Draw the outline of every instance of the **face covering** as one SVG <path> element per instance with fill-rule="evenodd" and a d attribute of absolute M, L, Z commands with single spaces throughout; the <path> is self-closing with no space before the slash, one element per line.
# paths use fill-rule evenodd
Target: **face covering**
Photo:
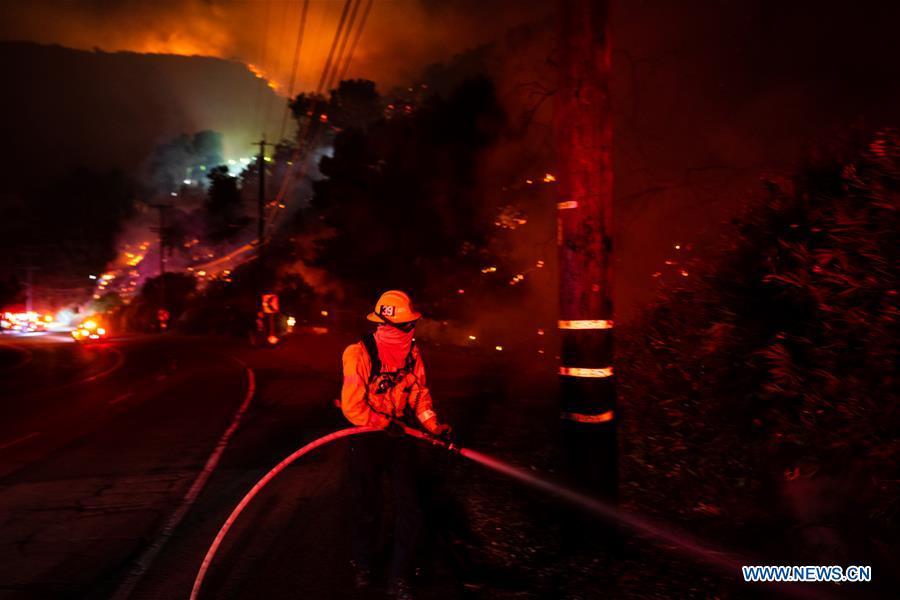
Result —
<path fill-rule="evenodd" d="M 379 325 L 374 335 L 383 372 L 397 371 L 403 366 L 411 347 L 414 331 L 404 332 L 389 325 Z"/>

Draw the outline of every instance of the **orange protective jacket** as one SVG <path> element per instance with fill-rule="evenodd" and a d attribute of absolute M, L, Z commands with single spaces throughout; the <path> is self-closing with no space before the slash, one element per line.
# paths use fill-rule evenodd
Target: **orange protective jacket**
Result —
<path fill-rule="evenodd" d="M 414 345 L 412 350 L 414 365 L 412 371 L 406 373 L 388 392 L 377 393 L 378 384 L 383 375 L 379 375 L 370 385 L 369 380 L 372 367 L 371 360 L 363 342 L 358 342 L 346 348 L 343 354 L 343 380 L 341 398 L 341 408 L 344 415 L 353 425 L 385 428 L 389 423 L 388 415 L 399 418 L 403 418 L 405 409 L 408 404 L 418 419 L 428 431 L 434 433 L 438 426 L 438 420 L 433 408 L 433 402 L 427 386 L 424 365 L 418 348 Z"/>

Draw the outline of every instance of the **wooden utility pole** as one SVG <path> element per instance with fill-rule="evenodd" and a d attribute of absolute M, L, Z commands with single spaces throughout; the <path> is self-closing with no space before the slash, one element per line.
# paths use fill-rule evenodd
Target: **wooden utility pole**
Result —
<path fill-rule="evenodd" d="M 257 160 L 258 176 L 258 256 L 261 260 L 265 229 L 265 174 L 266 170 L 265 163 L 265 148 L 266 144 L 264 136 L 263 139 L 257 143 L 260 148 Z"/>
<path fill-rule="evenodd" d="M 160 204 L 151 204 L 150 206 L 158 210 L 158 227 L 150 229 L 158 233 L 159 257 L 159 275 L 162 279 L 165 273 L 166 264 L 164 251 L 165 247 L 167 231 L 166 218 L 166 211 L 172 208 L 172 205 Z"/>
<path fill-rule="evenodd" d="M 158 233 L 159 257 L 159 277 L 160 305 L 158 309 L 158 317 L 165 311 L 167 315 L 166 300 L 165 277 L 166 265 L 165 254 L 166 238 L 168 235 L 168 227 L 166 217 L 167 211 L 173 207 L 170 205 L 158 203 L 149 205 L 158 210 L 158 227 L 150 229 Z M 167 325 L 163 323 L 164 319 L 158 318 L 161 331 L 165 331 Z"/>
<path fill-rule="evenodd" d="M 562 435 L 567 469 L 578 484 L 610 499 L 615 499 L 617 477 L 615 391 L 613 364 L 612 121 L 609 84 L 611 44 L 609 33 L 609 0 L 559 0 L 559 79 L 554 108 L 554 123 L 557 156 L 559 292 L 559 324 L 561 341 L 560 368 Z"/>

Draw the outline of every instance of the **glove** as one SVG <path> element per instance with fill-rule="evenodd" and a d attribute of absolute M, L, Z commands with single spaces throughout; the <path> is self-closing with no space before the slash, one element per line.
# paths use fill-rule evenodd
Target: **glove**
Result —
<path fill-rule="evenodd" d="M 452 427 L 448 424 L 438 424 L 433 433 L 435 436 L 448 443 L 454 443 L 455 439 Z"/>

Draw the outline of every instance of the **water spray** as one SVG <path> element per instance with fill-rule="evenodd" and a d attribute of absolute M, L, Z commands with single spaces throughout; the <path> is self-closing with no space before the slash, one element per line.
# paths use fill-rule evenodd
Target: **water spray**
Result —
<path fill-rule="evenodd" d="M 617 508 L 610 504 L 480 452 L 458 446 L 452 441 L 400 424 L 405 434 L 434 446 L 459 455 L 490 469 L 562 500 L 569 504 L 629 529 L 633 532 L 669 549 L 675 548 L 706 564 L 716 567 L 732 575 L 739 573 L 741 565 L 750 563 L 700 541 L 686 533 L 663 527 L 640 516 Z M 281 461 L 256 483 L 237 505 L 223 524 L 206 554 L 195 579 L 189 600 L 197 600 L 202 584 L 211 564 L 225 537 L 239 516 L 259 492 L 276 476 L 295 461 L 311 451 L 338 439 L 355 435 L 385 431 L 374 427 L 350 427 L 321 437 L 305 445 Z M 808 589 L 775 585 L 779 590 L 794 596 L 824 598 L 822 588 Z"/>

